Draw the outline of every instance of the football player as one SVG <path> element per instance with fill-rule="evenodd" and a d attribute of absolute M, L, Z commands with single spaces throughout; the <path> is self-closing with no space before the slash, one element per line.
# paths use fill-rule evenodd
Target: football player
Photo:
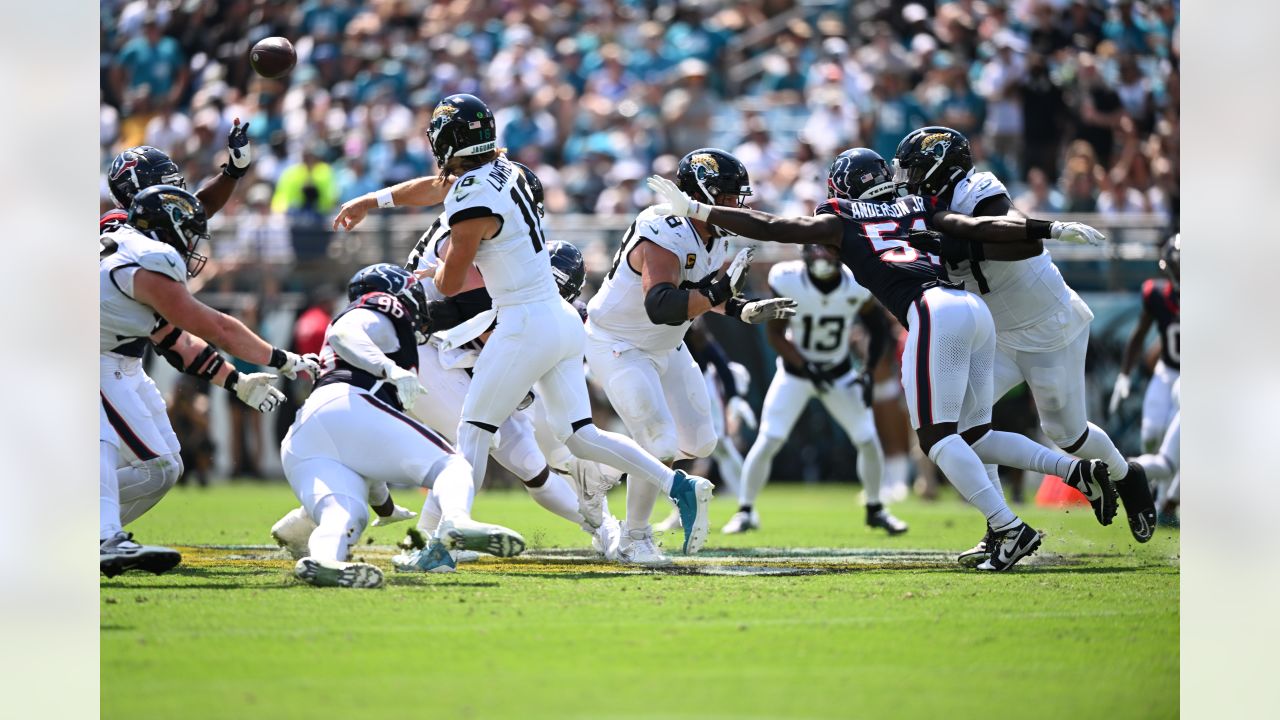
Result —
<path fill-rule="evenodd" d="M 1078 460 L 1036 444 L 1026 437 L 992 430 L 990 422 L 995 334 L 990 313 L 975 297 L 942 278 L 932 261 L 907 242 L 911 230 L 926 231 L 930 225 L 953 239 L 993 241 L 1012 249 L 1052 236 L 1078 239 L 1098 234 L 1088 226 L 1012 218 L 971 218 L 935 209 L 927 198 L 912 195 L 900 196 L 886 161 L 870 149 L 859 148 L 844 152 L 830 165 L 830 185 L 836 193 L 810 217 L 784 218 L 749 209 L 707 205 L 690 198 L 671 182 L 654 175 L 648 184 L 667 201 L 657 212 L 698 219 L 748 237 L 786 243 L 833 245 L 858 281 L 909 330 L 903 360 L 902 384 L 921 448 L 946 474 L 965 499 L 981 511 L 993 533 L 992 553 L 977 568 L 984 571 L 1006 571 L 1039 547 L 1043 536 L 1011 512 L 1000 490 L 987 478 L 984 461 L 1059 475 L 1089 498 L 1099 523 L 1109 525 L 1116 511 L 1115 492 L 1103 462 Z"/>
<path fill-rule="evenodd" d="M 851 333 L 855 320 L 862 319 L 870 333 L 868 355 L 862 367 L 874 367 L 884 349 L 887 332 L 882 316 L 870 300 L 871 294 L 855 280 L 852 272 L 841 264 L 837 251 L 827 245 L 804 245 L 802 260 L 777 263 L 769 271 L 769 287 L 775 295 L 793 298 L 797 304 L 796 315 L 788 321 L 772 321 L 767 327 L 767 339 L 778 355 L 777 370 L 765 397 L 760 431 L 746 458 L 739 498 L 740 508 L 721 531 L 731 534 L 760 528 L 755 502 L 767 479 L 772 462 L 811 398 L 817 397 L 857 448 L 857 474 L 864 487 L 867 525 L 895 535 L 907 532 L 908 526 L 887 511 L 880 494 L 884 457 L 870 408 L 873 383 L 869 373 L 858 370 L 850 349 Z"/>
<path fill-rule="evenodd" d="M 526 547 L 523 538 L 512 529 L 472 521 L 470 513 L 475 491 L 469 465 L 443 438 L 407 415 L 425 392 L 417 376 L 417 336 L 425 322 L 426 298 L 418 278 L 401 267 L 384 263 L 363 268 L 351 279 L 348 296 L 355 300 L 329 323 L 321 356 L 322 374 L 281 444 L 282 465 L 292 488 L 316 526 L 309 539 L 309 554 L 296 563 L 295 576 L 313 585 L 364 588 L 381 586 L 383 573 L 373 565 L 346 562 L 349 547 L 358 540 L 368 521 L 368 487 L 371 482 L 417 485 L 431 488 L 441 510 L 441 520 L 428 552 L 438 560 L 430 569 L 436 572 L 451 572 L 455 565 L 448 550 L 465 549 L 505 557 L 517 555 Z"/>
<path fill-rule="evenodd" d="M 743 462 L 743 458 L 727 428 L 727 419 L 734 416 L 739 424 L 755 429 L 759 423 L 756 415 L 745 396 L 750 384 L 750 374 L 742 364 L 730 360 L 724 349 L 707 328 L 705 321 L 694 321 L 685 339 L 693 360 L 697 363 L 704 379 L 710 401 L 713 431 L 719 440 L 710 457 L 716 464 L 727 491 L 735 497 L 739 492 Z"/>
<path fill-rule="evenodd" d="M 752 250 L 742 249 L 722 275 L 720 270 L 729 258 L 727 234 L 700 221 L 647 209 L 641 212 L 625 232 L 605 280 L 587 306 L 587 359 L 592 371 L 632 437 L 646 451 L 668 465 L 677 460 L 708 457 L 718 442 L 704 379 L 683 340 L 693 319 L 709 311 L 719 312 L 753 324 L 789 316 L 795 303 L 785 298 L 747 302 L 738 296 L 745 283 Z M 740 207 L 752 191 L 747 170 L 738 159 L 723 150 L 704 148 L 686 154 L 677 165 L 676 182 L 680 189 L 708 204 Z M 655 544 L 650 520 L 659 488 L 647 483 L 628 482 L 627 507 L 619 553 L 622 562 L 663 566 L 671 561 Z"/>
<path fill-rule="evenodd" d="M 1142 468 L 1126 461 L 1104 430 L 1088 421 L 1086 409 L 1085 360 L 1092 312 L 1063 279 L 1048 252 L 1036 238 L 1028 255 L 1002 254 L 1003 248 L 950 242 L 946 256 L 949 277 L 983 300 L 995 321 L 997 351 L 995 356 L 993 397 L 999 398 L 1025 380 L 1031 390 L 1045 435 L 1065 452 L 1079 457 L 1104 460 L 1126 510 L 1131 533 L 1138 542 L 1149 541 L 1156 513 Z M 939 209 L 965 215 L 1026 218 L 1014 208 L 1005 186 L 992 173 L 976 172 L 966 137 L 953 129 L 935 126 L 917 129 L 901 140 L 894 157 L 895 179 L 911 193 L 926 197 Z M 987 554 L 990 537 L 986 537 L 961 557 L 980 559 Z M 995 466 L 987 467 L 988 474 L 998 483 Z"/>
<path fill-rule="evenodd" d="M 177 551 L 139 545 L 122 529 L 156 504 L 183 473 L 178 440 L 170 424 L 161 393 L 142 368 L 142 357 L 157 316 L 247 361 L 275 368 L 291 379 L 301 372 L 316 374 L 316 362 L 269 345 L 234 318 L 206 306 L 191 295 L 185 284 L 205 266 L 206 258 L 196 250 L 207 237 L 207 221 L 201 202 L 187 191 L 172 185 L 156 185 L 139 192 L 133 199 L 124 225 L 100 235 L 100 569 L 109 577 L 134 568 L 163 573 L 181 561 Z M 275 409 L 285 396 L 269 383 L 276 377 L 268 373 L 240 374 L 206 343 L 204 350 L 189 358 L 175 358 L 181 369 L 234 392 L 241 401 L 263 413 Z"/>

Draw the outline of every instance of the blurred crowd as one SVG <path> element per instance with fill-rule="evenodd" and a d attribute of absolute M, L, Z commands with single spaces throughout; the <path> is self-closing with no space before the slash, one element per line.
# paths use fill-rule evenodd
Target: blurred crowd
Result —
<path fill-rule="evenodd" d="M 889 157 L 905 132 L 926 123 L 946 124 L 968 134 L 981 166 L 1006 178 L 1020 207 L 1037 212 L 1159 213 L 1175 225 L 1178 208 L 1178 2 L 1174 0 L 835 0 L 798 3 L 775 0 L 593 0 L 550 2 L 539 0 L 102 0 L 101 135 L 103 165 L 123 147 L 146 143 L 168 150 L 193 179 L 215 172 L 232 119 L 248 120 L 256 158 L 234 207 L 251 226 L 217 252 L 232 259 L 247 243 L 264 246 L 257 253 L 287 261 L 289 225 L 326 220 L 341 201 L 434 169 L 424 132 L 434 103 L 451 92 L 474 92 L 496 110 L 501 145 L 541 175 L 551 212 L 630 213 L 651 202 L 640 181 L 650 172 L 671 173 L 678 157 L 697 146 L 714 145 L 735 151 L 752 172 L 757 207 L 806 214 L 824 194 L 825 167 L 843 148 L 864 144 Z M 298 66 L 283 80 L 260 79 L 247 63 L 252 43 L 273 34 L 290 38 L 298 52 Z"/>

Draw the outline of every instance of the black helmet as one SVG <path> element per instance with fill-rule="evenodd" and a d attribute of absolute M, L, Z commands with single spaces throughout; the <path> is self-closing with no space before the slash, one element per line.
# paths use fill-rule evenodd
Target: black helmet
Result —
<path fill-rule="evenodd" d="M 427 299 L 421 283 L 414 274 L 397 265 L 386 263 L 379 263 L 362 268 L 354 274 L 348 284 L 348 300 L 353 301 L 367 294 L 376 292 L 389 294 L 398 298 L 413 315 L 415 328 L 421 328 L 426 321 Z"/>
<path fill-rule="evenodd" d="M 470 94 L 454 94 L 443 99 L 434 109 L 428 132 L 429 141 L 440 169 L 444 173 L 453 158 L 482 154 L 496 150 L 496 124 L 492 114 L 482 101 Z"/>
<path fill-rule="evenodd" d="M 581 252 L 572 244 L 561 241 L 553 241 L 547 245 L 553 274 L 561 296 L 567 301 L 572 303 L 579 295 L 585 282 L 585 264 Z"/>
<path fill-rule="evenodd" d="M 746 197 L 752 194 L 748 171 L 738 159 L 726 151 L 713 148 L 702 148 L 685 155 L 679 162 L 676 174 L 676 184 L 684 192 L 700 202 L 717 204 L 717 199 L 726 195 L 739 197 L 738 206 L 742 206 Z"/>
<path fill-rule="evenodd" d="M 127 217 L 128 224 L 149 237 L 174 247 L 187 263 L 188 277 L 196 277 L 207 261 L 206 257 L 195 252 L 200 242 L 208 239 L 207 218 L 202 204 L 193 194 L 182 188 L 173 185 L 161 184 L 144 188 L 133 197 Z"/>
<path fill-rule="evenodd" d="M 544 204 L 544 189 L 540 180 L 532 170 L 527 166 L 519 162 L 511 161 L 513 165 L 520 169 L 526 182 L 527 182 L 538 213 L 541 218 L 545 215 Z"/>
<path fill-rule="evenodd" d="M 821 244 L 804 244 L 802 248 L 802 257 L 808 271 L 812 276 L 824 280 L 828 280 L 840 274 L 840 265 L 841 261 L 839 255 L 832 246 Z"/>
<path fill-rule="evenodd" d="M 827 185 L 828 198 L 837 198 L 849 200 L 881 200 L 881 196 L 897 194 L 898 187 L 894 182 L 889 166 L 885 160 L 876 152 L 867 148 L 852 148 L 841 153 L 829 166 Z"/>
<path fill-rule="evenodd" d="M 893 161 L 896 181 L 905 185 L 909 193 L 931 196 L 942 196 L 954 189 L 956 183 L 974 168 L 969 142 L 963 134 L 953 129 L 940 126 L 931 126 L 918 129 L 907 135 L 899 144 Z"/>
<path fill-rule="evenodd" d="M 166 153 L 152 146 L 138 146 L 124 151 L 115 157 L 108 172 L 108 185 L 114 201 L 121 208 L 128 209 L 134 198 L 140 190 L 156 185 L 165 184 L 185 189 L 185 181 L 180 172 L 178 167 Z"/>
<path fill-rule="evenodd" d="M 1175 287 L 1179 287 L 1180 281 L 1180 232 L 1167 240 L 1162 247 L 1158 263 L 1160 268 L 1170 279 Z"/>

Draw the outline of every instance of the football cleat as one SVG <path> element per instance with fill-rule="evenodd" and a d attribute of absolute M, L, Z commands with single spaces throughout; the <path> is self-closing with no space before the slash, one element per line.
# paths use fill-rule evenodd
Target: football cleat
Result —
<path fill-rule="evenodd" d="M 1132 460 L 1128 465 L 1128 473 L 1125 478 L 1115 484 L 1127 514 L 1130 531 L 1136 541 L 1140 543 L 1147 543 L 1153 536 L 1157 521 L 1157 513 L 1144 468 Z"/>
<path fill-rule="evenodd" d="M 894 516 L 882 505 L 867 505 L 866 525 L 871 528 L 882 528 L 891 536 L 902 534 L 907 532 L 909 528 L 907 524 Z"/>
<path fill-rule="evenodd" d="M 582 460 L 575 457 L 570 460 L 567 469 L 579 498 L 579 512 L 590 527 L 597 528 L 605 521 L 607 493 L 623 479 L 625 475 L 615 475 L 596 462 Z"/>
<path fill-rule="evenodd" d="M 425 572 L 438 573 L 444 573 L 453 572 L 456 568 L 457 560 L 441 540 L 432 540 L 429 547 L 418 549 L 406 554 L 399 554 L 392 557 L 392 565 L 398 572 L 421 573 Z"/>
<path fill-rule="evenodd" d="M 988 526 L 986 533 L 983 539 L 972 548 L 963 552 L 958 556 L 957 561 L 960 565 L 971 569 L 984 562 L 989 558 L 990 554 L 989 549 L 995 545 L 996 541 L 994 531 Z"/>
<path fill-rule="evenodd" d="M 641 530 L 630 530 L 623 533 L 619 547 L 618 556 L 619 562 L 650 567 L 664 567 L 672 565 L 673 561 L 661 551 L 654 541 L 653 532 L 651 526 Z"/>
<path fill-rule="evenodd" d="M 143 570 L 158 575 L 162 574 L 176 567 L 181 561 L 181 553 L 166 547 L 141 545 L 133 541 L 133 533 L 119 532 L 113 536 L 100 541 L 100 572 L 108 578 L 112 578 L 130 570 Z"/>
<path fill-rule="evenodd" d="M 342 562 L 334 560 L 320 560 L 309 557 L 302 557 L 295 565 L 294 573 L 297 578 L 316 587 L 336 587 L 368 589 L 381 587 L 383 583 L 383 572 L 372 564 L 353 562 Z"/>
<path fill-rule="evenodd" d="M 436 535 L 449 550 L 470 550 L 485 553 L 499 557 L 510 557 L 518 555 L 525 549 L 526 544 L 522 536 L 513 530 L 497 525 L 477 522 L 468 518 L 442 520 Z"/>
<path fill-rule="evenodd" d="M 1109 476 L 1106 463 L 1096 460 L 1078 460 L 1072 466 L 1070 471 L 1064 481 L 1067 485 L 1081 492 L 1091 504 L 1098 522 L 1103 526 L 1110 525 L 1118 509 L 1118 491 Z"/>
<path fill-rule="evenodd" d="M 618 519 L 611 514 L 605 517 L 601 525 L 592 533 L 592 547 L 595 552 L 607 560 L 613 562 L 618 560 L 622 529 Z"/>
<path fill-rule="evenodd" d="M 709 532 L 709 504 L 713 496 L 713 486 L 709 480 L 695 476 L 690 476 L 677 469 L 669 495 L 676 505 L 684 532 L 683 552 L 688 555 L 696 554 L 706 542 Z"/>
<path fill-rule="evenodd" d="M 1019 520 L 1013 527 L 995 532 L 995 543 L 991 545 L 989 557 L 983 562 L 977 565 L 976 570 L 999 572 L 1010 570 L 1020 560 L 1033 554 L 1041 544 L 1044 535 Z"/>
<path fill-rule="evenodd" d="M 722 534 L 737 534 L 760 529 L 760 524 L 758 512 L 754 508 L 749 511 L 741 510 L 737 511 L 722 528 Z"/>
<path fill-rule="evenodd" d="M 301 506 L 290 511 L 272 526 L 271 535 L 278 545 L 287 551 L 296 562 L 309 554 L 309 539 L 312 532 L 316 529 L 317 525 Z"/>

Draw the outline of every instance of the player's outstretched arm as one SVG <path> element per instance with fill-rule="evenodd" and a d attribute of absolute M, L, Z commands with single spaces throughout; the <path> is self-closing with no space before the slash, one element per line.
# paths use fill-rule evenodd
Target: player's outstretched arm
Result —
<path fill-rule="evenodd" d="M 344 314 L 333 323 L 326 336 L 327 343 L 342 360 L 377 377 L 385 379 L 394 386 L 403 408 L 411 412 L 416 399 L 427 392 L 421 385 L 415 372 L 398 366 L 381 348 L 379 342 L 388 347 L 396 340 L 396 332 L 389 319 L 371 310 L 357 308 Z"/>
<path fill-rule="evenodd" d="M 825 244 L 839 246 L 843 235 L 842 223 L 835 215 L 827 215 L 786 218 L 755 210 L 708 205 L 694 201 L 686 195 L 672 182 L 659 176 L 651 176 L 647 182 L 648 186 L 664 200 L 660 213 L 690 217 L 729 230 L 742 236 L 767 241 L 794 244 Z"/>
<path fill-rule="evenodd" d="M 381 207 L 430 207 L 442 203 L 452 183 L 452 179 L 432 175 L 408 180 L 387 188 L 352 199 L 343 204 L 333 222 L 333 229 L 351 230 L 361 222 L 371 210 Z"/>
<path fill-rule="evenodd" d="M 449 296 L 455 295 L 467 289 L 467 281 L 471 274 L 479 243 L 497 234 L 501 227 L 499 219 L 494 216 L 485 216 L 462 221 L 452 227 L 449 241 L 444 251 L 444 256 L 433 278 L 437 288 L 443 294 Z"/>
<path fill-rule="evenodd" d="M 201 201 L 208 216 L 212 216 L 222 209 L 229 200 L 239 181 L 248 171 L 251 161 L 251 150 L 247 132 L 250 123 L 240 124 L 239 118 L 235 118 L 232 129 L 229 133 L 227 142 L 228 162 L 223 165 L 220 173 L 205 182 L 195 194 Z"/>
<path fill-rule="evenodd" d="M 293 379 L 300 371 L 315 376 L 318 372 L 318 365 L 312 360 L 272 346 L 235 318 L 209 307 L 192 296 L 186 286 L 163 275 L 140 268 L 134 275 L 134 298 L 147 305 L 172 325 L 184 328 L 203 340 L 223 348 L 232 355 L 257 364 L 279 369 L 284 376 Z"/>
<path fill-rule="evenodd" d="M 162 318 L 150 336 L 157 350 L 173 367 L 183 373 L 204 379 L 233 393 L 245 404 L 261 412 L 274 411 L 285 399 L 285 395 L 271 384 L 277 376 L 267 373 L 240 373 L 217 352 L 215 348 L 203 340 L 170 324 Z"/>
<path fill-rule="evenodd" d="M 1096 229 L 1082 223 L 1050 221 L 1008 215 L 1000 216 L 973 217 L 944 210 L 936 212 L 929 223 L 931 228 L 958 239 L 980 241 L 984 244 L 1058 239 L 1068 243 L 1100 245 L 1105 241 L 1105 236 Z"/>

